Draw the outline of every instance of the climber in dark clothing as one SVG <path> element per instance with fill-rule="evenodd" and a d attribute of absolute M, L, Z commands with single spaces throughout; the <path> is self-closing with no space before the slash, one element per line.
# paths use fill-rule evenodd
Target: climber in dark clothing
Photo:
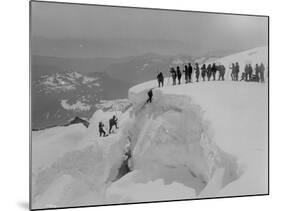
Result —
<path fill-rule="evenodd" d="M 212 74 L 212 68 L 210 63 L 207 67 L 207 76 L 209 82 Z"/>
<path fill-rule="evenodd" d="M 265 68 L 263 63 L 261 63 L 259 70 L 260 68 L 260 74 L 261 82 L 263 83 L 265 79 L 264 78 L 264 74 Z"/>
<path fill-rule="evenodd" d="M 253 69 L 250 63 L 248 66 L 248 70 L 249 80 L 251 80 L 252 79 Z"/>
<path fill-rule="evenodd" d="M 157 76 L 158 83 L 158 87 L 161 87 L 161 84 L 163 88 L 164 82 L 164 77 L 161 71 Z"/>
<path fill-rule="evenodd" d="M 256 64 L 255 69 L 256 81 L 259 82 L 260 80 L 260 69 L 258 65 L 259 64 Z"/>
<path fill-rule="evenodd" d="M 217 68 L 214 62 L 211 69 L 211 70 L 213 78 L 213 80 L 216 80 L 216 74 Z"/>
<path fill-rule="evenodd" d="M 182 83 L 181 82 L 181 78 L 182 74 L 180 70 L 180 68 L 181 67 L 177 66 L 177 72 L 178 84 Z"/>
<path fill-rule="evenodd" d="M 146 103 L 151 103 L 152 101 L 153 93 L 152 89 L 150 89 L 147 94 L 148 94 L 148 101 L 147 99 Z"/>
<path fill-rule="evenodd" d="M 190 62 L 189 64 L 188 62 L 188 77 L 190 84 L 192 82 L 191 79 L 192 79 L 192 75 L 193 69 Z"/>
<path fill-rule="evenodd" d="M 113 126 L 115 126 L 116 129 L 118 129 L 117 122 L 118 120 L 115 115 L 109 120 L 109 133 L 110 135 Z"/>
<path fill-rule="evenodd" d="M 101 122 L 99 122 L 99 134 L 101 138 L 102 134 L 104 138 L 106 135 L 106 133 L 103 128 L 104 126 L 105 125 Z"/>
<path fill-rule="evenodd" d="M 240 68 L 238 62 L 236 62 L 235 67 L 235 80 L 238 81 L 239 74 L 240 70 L 239 71 Z"/>
<path fill-rule="evenodd" d="M 203 80 L 204 82 L 205 80 L 205 78 L 207 70 L 206 71 L 206 66 L 204 63 L 201 68 L 201 76 Z"/>
<path fill-rule="evenodd" d="M 172 77 L 173 83 L 173 85 L 176 85 L 176 82 L 177 74 L 174 68 L 172 67 L 170 71 Z"/>
<path fill-rule="evenodd" d="M 233 62 L 232 65 L 230 68 L 232 71 L 231 72 L 231 76 L 233 82 L 235 79 L 235 66 Z"/>
<path fill-rule="evenodd" d="M 185 75 L 185 83 L 188 83 L 189 79 L 188 80 L 189 76 L 188 78 L 189 73 L 188 75 L 188 68 L 186 64 L 184 67 L 183 73 L 184 71 Z"/>
<path fill-rule="evenodd" d="M 242 72 L 241 80 L 239 81 L 244 80 L 248 81 L 249 77 L 249 66 L 250 65 L 246 64 L 244 69 L 244 73 L 243 74 Z M 244 74 L 244 77 L 243 75 Z"/>
<path fill-rule="evenodd" d="M 198 63 L 195 63 L 195 67 L 194 68 L 195 70 L 196 82 L 199 82 L 199 78 L 200 72 Z"/>
<path fill-rule="evenodd" d="M 225 69 L 224 65 L 219 65 L 218 68 L 219 72 L 219 76 L 218 80 L 223 80 L 224 82 Z"/>

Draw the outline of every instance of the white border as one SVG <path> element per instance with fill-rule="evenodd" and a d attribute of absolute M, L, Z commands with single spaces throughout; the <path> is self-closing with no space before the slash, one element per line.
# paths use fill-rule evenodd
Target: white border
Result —
<path fill-rule="evenodd" d="M 28 56 L 28 41 L 29 43 L 28 30 L 29 17 L 28 8 L 28 0 L 1 1 L 0 14 L 1 26 L 1 46 L 0 50 L 1 54 L 0 61 L 1 66 L 0 79 L 1 100 L 0 107 L 1 114 L 0 165 L 1 166 L 0 187 L 1 210 L 27 210 L 28 196 L 28 140 L 29 122 L 28 105 L 29 100 L 28 81 L 28 67 L 29 63 Z M 280 32 L 280 7 L 277 1 L 269 1 L 231 0 L 227 1 L 219 0 L 214 0 L 210 1 L 204 0 L 189 1 L 183 0 L 172 1 L 148 0 L 136 0 L 132 1 L 126 0 L 67 0 L 71 2 L 114 5 L 157 8 L 223 12 L 253 14 L 270 15 L 271 25 L 270 65 L 271 75 L 271 100 L 270 104 L 271 112 L 270 130 L 271 134 L 271 195 L 263 197 L 254 197 L 223 199 L 206 200 L 179 202 L 148 204 L 131 205 L 74 209 L 67 210 L 119 210 L 126 211 L 147 209 L 152 211 L 156 209 L 169 210 L 209 210 L 209 209 L 234 211 L 241 210 L 270 210 L 280 206 L 279 199 L 280 197 L 279 192 L 281 177 L 280 157 L 281 143 L 279 136 L 279 124 L 281 104 L 278 98 L 280 90 L 281 68 L 279 63 L 281 33 Z"/>

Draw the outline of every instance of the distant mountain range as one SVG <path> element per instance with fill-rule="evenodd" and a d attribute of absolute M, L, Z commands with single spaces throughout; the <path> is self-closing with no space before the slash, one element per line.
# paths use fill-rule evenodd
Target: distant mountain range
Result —
<path fill-rule="evenodd" d="M 192 62 L 193 58 L 189 56 L 182 55 L 170 56 L 161 55 L 153 53 L 148 53 L 138 56 L 133 56 L 121 58 L 70 58 L 58 57 L 40 56 L 36 55 L 32 56 L 32 75 L 33 81 L 45 74 L 50 74 L 62 72 L 77 72 L 88 75 L 94 72 L 101 72 L 106 73 L 109 77 L 123 81 L 128 84 L 133 85 L 148 80 L 152 79 L 156 77 L 157 72 L 161 71 L 168 74 L 170 65 L 176 65 L 185 62 Z"/>
<path fill-rule="evenodd" d="M 87 75 L 83 75 L 77 72 L 62 72 L 58 73 L 50 73 L 42 75 L 36 79 L 33 78 L 32 85 L 32 129 L 40 129 L 57 125 L 62 125 L 68 122 L 76 116 L 83 117 L 87 119 L 91 117 L 93 113 L 97 109 L 96 105 L 100 103 L 100 100 L 108 100 L 118 98 L 126 98 L 128 89 L 130 85 L 118 80 L 111 78 L 105 73 L 92 73 Z"/>

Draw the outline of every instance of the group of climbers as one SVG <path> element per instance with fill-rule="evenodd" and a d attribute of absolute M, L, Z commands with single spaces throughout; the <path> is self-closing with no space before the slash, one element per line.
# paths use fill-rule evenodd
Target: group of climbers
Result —
<path fill-rule="evenodd" d="M 170 68 L 170 73 L 172 80 L 172 85 L 182 84 L 181 83 L 182 74 L 184 74 L 185 83 L 191 83 L 192 81 L 192 77 L 193 71 L 195 74 L 196 82 L 200 82 L 199 81 L 201 75 L 202 80 L 203 81 L 207 80 L 210 81 L 211 77 L 215 80 L 216 80 L 216 74 L 218 71 L 219 75 L 218 80 L 225 80 L 224 76 L 225 74 L 225 69 L 224 65 L 217 65 L 214 63 L 211 65 L 210 63 L 206 68 L 206 64 L 203 64 L 200 68 L 198 63 L 195 63 L 194 67 L 189 62 L 188 65 L 184 65 L 184 69 L 181 71 L 179 66 L 176 67 L 176 69 L 173 67 Z M 163 87 L 164 85 L 164 77 L 162 72 L 159 72 L 157 75 L 158 87 Z M 201 68 L 201 73 L 200 75 L 200 70 Z"/>
<path fill-rule="evenodd" d="M 193 71 L 195 75 L 196 82 L 199 82 L 201 75 L 202 81 L 206 81 L 206 80 L 210 81 L 212 79 L 213 81 L 218 80 L 225 81 L 225 75 L 226 69 L 224 65 L 215 63 L 206 65 L 207 64 L 203 64 L 200 69 L 198 62 L 193 67 L 190 62 L 188 65 L 184 65 L 182 72 L 179 65 L 175 67 L 177 68 L 171 67 L 169 72 L 172 79 L 172 85 L 180 85 L 181 83 L 182 74 L 184 74 L 185 83 L 191 83 L 192 79 Z M 262 62 L 260 65 L 256 64 L 255 68 L 255 72 L 254 74 L 251 64 L 245 64 L 245 72 L 243 72 L 241 76 L 241 80 L 250 81 L 264 82 L 265 78 L 264 74 L 265 70 L 265 67 Z M 238 81 L 239 77 L 240 67 L 238 62 L 232 63 L 231 67 L 228 68 L 231 69 L 231 79 L 234 81 Z M 164 76 L 162 72 L 159 72 L 157 75 L 158 87 L 164 87 Z M 217 74 L 218 78 L 216 80 Z"/>
<path fill-rule="evenodd" d="M 101 120 L 99 123 L 99 135 L 100 137 L 104 136 L 103 137 L 107 136 L 112 133 L 112 128 L 115 126 L 116 129 L 118 129 L 118 119 L 114 114 L 113 116 L 110 120 L 109 118 L 109 130 L 107 135 L 104 129 L 105 126 L 103 122 Z"/>
<path fill-rule="evenodd" d="M 185 77 L 185 83 L 192 83 L 192 75 L 195 71 L 195 76 L 196 82 L 199 82 L 200 76 L 201 74 L 202 81 L 211 80 L 215 81 L 218 72 L 218 78 L 217 80 L 221 81 L 225 81 L 225 75 L 226 69 L 224 65 L 215 63 L 207 65 L 203 63 L 200 69 L 198 62 L 193 67 L 190 62 L 188 65 L 184 65 L 183 71 L 180 70 L 180 66 L 177 66 L 176 69 L 174 67 L 170 67 L 170 73 L 172 80 L 172 86 L 181 84 L 182 73 Z M 255 67 L 255 74 L 251 65 L 246 63 L 244 72 L 242 72 L 240 81 L 244 80 L 249 81 L 264 82 L 265 78 L 264 74 L 265 70 L 265 66 L 262 62 L 260 65 L 256 64 Z M 231 69 L 231 79 L 234 81 L 238 81 L 240 69 L 239 63 L 235 62 L 228 68 Z M 157 74 L 158 87 L 164 87 L 164 77 L 162 71 Z M 152 103 L 152 88 L 148 93 L 148 99 L 145 103 Z"/>
<path fill-rule="evenodd" d="M 177 84 L 177 80 L 178 80 L 178 84 L 181 84 L 181 81 L 182 73 L 179 66 L 177 66 L 176 69 L 176 71 L 174 67 L 171 67 L 170 69 L 170 73 L 173 81 L 173 85 L 176 85 Z M 191 65 L 191 63 L 189 63 L 188 66 L 186 65 L 185 64 L 183 72 L 185 76 L 185 81 L 186 83 L 191 82 L 191 80 L 193 68 Z"/>
<path fill-rule="evenodd" d="M 263 83 L 265 79 L 264 73 L 265 71 L 265 67 L 263 63 L 259 64 L 261 65 L 256 64 L 254 70 L 253 67 L 252 68 L 251 64 L 246 64 L 244 70 L 244 72 L 242 73 L 240 81 L 244 80 L 247 81 L 254 81 Z"/>

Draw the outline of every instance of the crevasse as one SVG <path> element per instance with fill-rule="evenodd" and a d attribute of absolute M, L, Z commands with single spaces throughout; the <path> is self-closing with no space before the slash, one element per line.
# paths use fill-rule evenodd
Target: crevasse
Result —
<path fill-rule="evenodd" d="M 163 179 L 165 184 L 170 184 L 174 182 L 182 184 L 195 190 L 195 197 L 213 195 L 225 186 L 238 178 L 241 173 L 235 157 L 225 152 L 218 147 L 213 140 L 211 123 L 204 119 L 204 112 L 199 105 L 194 104 L 191 98 L 185 95 L 167 94 L 163 94 L 160 89 L 154 89 L 153 103 L 144 105 L 144 101 L 145 91 L 137 94 L 137 96 L 132 93 L 129 94 L 132 100 L 136 99 L 134 107 L 130 114 L 131 118 L 123 132 L 121 139 L 129 139 L 131 155 L 129 162 L 131 172 L 138 172 L 143 175 L 134 178 L 134 183 L 144 183 L 152 180 Z"/>

